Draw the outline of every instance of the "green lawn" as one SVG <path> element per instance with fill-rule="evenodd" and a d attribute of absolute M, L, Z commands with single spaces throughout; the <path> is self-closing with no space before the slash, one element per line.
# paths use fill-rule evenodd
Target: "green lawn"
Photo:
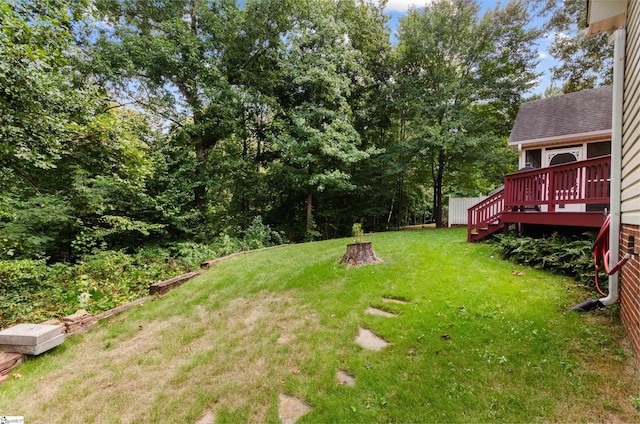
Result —
<path fill-rule="evenodd" d="M 338 263 L 348 239 L 289 246 L 241 256 L 223 262 L 204 275 L 139 308 L 70 339 L 54 351 L 29 361 L 14 372 L 22 377 L 12 378 L 0 386 L 0 415 L 23 415 L 28 423 L 148 422 L 193 423 L 207 411 L 213 411 L 217 422 L 278 422 L 278 394 L 287 394 L 304 400 L 312 408 L 299 422 L 636 422 L 640 417 L 633 405 L 640 393 L 639 374 L 614 308 L 586 315 L 568 312 L 569 307 L 595 294 L 585 292 L 569 279 L 502 261 L 490 245 L 465 243 L 465 229 L 384 233 L 366 237 L 385 263 L 348 269 Z M 372 330 L 391 344 L 379 352 L 368 351 L 354 343 L 360 327 Z M 337 384 L 336 370 L 344 370 L 355 376 L 355 386 Z M 388 318 L 364 314 L 369 305 L 397 313 L 397 317 Z M 383 303 L 383 297 L 406 298 L 408 304 Z"/>

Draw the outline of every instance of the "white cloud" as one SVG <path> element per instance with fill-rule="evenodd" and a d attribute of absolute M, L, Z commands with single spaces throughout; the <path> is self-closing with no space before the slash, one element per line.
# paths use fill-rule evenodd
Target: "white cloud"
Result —
<path fill-rule="evenodd" d="M 410 8 L 408 7 L 413 6 L 422 7 L 430 3 L 434 0 L 389 0 L 385 8 L 385 12 L 405 12 Z"/>
<path fill-rule="evenodd" d="M 550 41 L 554 41 L 554 40 L 559 38 L 566 39 L 570 38 L 570 36 L 564 33 L 560 32 L 548 32 L 544 34 L 542 38 L 545 40 Z"/>
<path fill-rule="evenodd" d="M 538 52 L 538 56 L 540 59 L 544 59 L 548 57 L 550 56 L 545 52 L 541 51 L 540 51 Z"/>

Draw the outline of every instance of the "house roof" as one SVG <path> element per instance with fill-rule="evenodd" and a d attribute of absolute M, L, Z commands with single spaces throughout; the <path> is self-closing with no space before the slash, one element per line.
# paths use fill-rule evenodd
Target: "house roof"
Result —
<path fill-rule="evenodd" d="M 598 88 L 522 103 L 515 121 L 509 140 L 509 144 L 514 145 L 534 142 L 543 140 L 548 141 L 565 138 L 570 135 L 585 134 L 611 131 L 612 106 L 612 86 L 606 86 Z"/>

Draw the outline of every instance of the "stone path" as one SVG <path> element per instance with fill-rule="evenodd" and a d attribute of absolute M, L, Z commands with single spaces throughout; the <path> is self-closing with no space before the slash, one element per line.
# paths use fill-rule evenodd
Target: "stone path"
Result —
<path fill-rule="evenodd" d="M 336 374 L 336 377 L 339 385 L 355 386 L 355 377 L 343 370 L 338 370 Z"/>
<path fill-rule="evenodd" d="M 280 421 L 284 424 L 293 424 L 302 416 L 310 411 L 311 407 L 302 400 L 298 398 L 285 394 L 280 394 L 278 413 Z M 366 349 L 378 352 L 390 344 L 367 328 L 359 328 L 359 335 L 354 342 Z M 339 369 L 336 373 L 337 384 L 349 386 L 354 386 L 356 382 L 356 377 L 347 371 Z M 374 307 L 370 307 L 365 310 L 365 313 L 386 318 L 392 318 L 397 316 L 397 314 Z M 195 424 L 215 424 L 215 417 L 213 411 L 207 411 Z M 406 299 L 387 297 L 383 297 L 382 301 L 388 303 L 401 304 L 403 305 L 409 303 Z M 277 344 L 286 344 L 294 338 L 293 336 L 284 336 L 277 340 Z"/>
<path fill-rule="evenodd" d="M 378 316 L 385 317 L 389 318 L 398 316 L 397 315 L 397 314 L 373 307 L 369 307 L 365 312 L 365 313 Z"/>
<path fill-rule="evenodd" d="M 408 304 L 408 301 L 402 298 L 387 297 L 383 297 L 382 300 L 383 302 L 390 303 L 400 304 L 403 305 Z"/>
<path fill-rule="evenodd" d="M 366 349 L 374 351 L 380 351 L 389 344 L 386 341 L 369 330 L 361 328 L 359 330 L 359 334 L 355 341 L 357 344 Z"/>
<path fill-rule="evenodd" d="M 280 403 L 279 408 L 279 418 L 283 424 L 292 424 L 296 422 L 298 418 L 310 411 L 310 407 L 301 400 L 300 399 L 283 394 L 280 394 L 279 399 Z"/>

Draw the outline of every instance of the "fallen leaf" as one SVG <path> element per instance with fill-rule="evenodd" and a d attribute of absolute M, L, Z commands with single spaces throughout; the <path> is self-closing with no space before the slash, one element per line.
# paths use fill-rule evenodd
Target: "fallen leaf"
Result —
<path fill-rule="evenodd" d="M 521 271 L 514 271 L 513 270 L 512 275 L 517 276 L 525 276 L 526 274 L 525 272 Z"/>
<path fill-rule="evenodd" d="M 341 362 L 344 363 L 345 362 L 345 358 L 342 354 L 340 357 Z"/>
<path fill-rule="evenodd" d="M 140 329 L 138 330 L 143 330 L 143 326 L 141 325 L 140 324 L 138 328 Z"/>
<path fill-rule="evenodd" d="M 339 383 L 339 385 L 345 385 L 348 383 L 344 380 L 340 380 Z"/>
<path fill-rule="evenodd" d="M 449 339 L 451 338 L 450 334 L 446 334 L 446 333 L 442 335 L 441 338 L 444 339 Z"/>
<path fill-rule="evenodd" d="M 24 376 L 23 375 L 18 373 L 14 373 L 13 375 L 12 373 L 12 377 L 16 379 L 20 379 Z"/>
<path fill-rule="evenodd" d="M 301 373 L 301 370 L 296 368 L 297 369 L 293 369 L 291 372 L 293 373 L 291 374 L 298 375 Z"/>

